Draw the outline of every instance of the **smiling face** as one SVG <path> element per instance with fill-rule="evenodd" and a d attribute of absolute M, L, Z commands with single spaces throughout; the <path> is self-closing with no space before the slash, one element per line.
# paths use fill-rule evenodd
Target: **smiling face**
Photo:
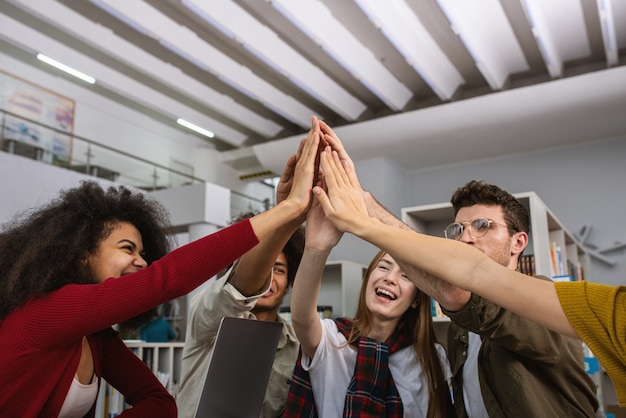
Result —
<path fill-rule="evenodd" d="M 143 250 L 142 236 L 135 226 L 126 222 L 121 222 L 113 225 L 110 234 L 100 242 L 98 250 L 87 258 L 87 263 L 93 275 L 95 281 L 100 283 L 109 278 L 118 278 L 127 274 L 136 272 L 148 265 L 142 256 Z"/>
<path fill-rule="evenodd" d="M 272 271 L 272 278 L 270 288 L 257 302 L 253 311 L 255 313 L 263 311 L 270 311 L 277 310 L 282 302 L 284 297 L 288 290 L 288 267 L 285 255 L 281 251 L 275 262 Z"/>
<path fill-rule="evenodd" d="M 385 254 L 371 271 L 367 281 L 367 286 L 365 298 L 366 306 L 371 311 L 373 319 L 394 320 L 399 320 L 402 315 L 411 307 L 415 308 L 417 305 L 417 298 L 418 290 L 391 256 Z"/>
<path fill-rule="evenodd" d="M 515 269 L 517 265 L 517 260 L 527 243 L 527 234 L 523 232 L 517 232 L 511 237 L 508 228 L 497 225 L 506 225 L 503 212 L 501 207 L 492 205 L 476 204 L 476 205 L 460 208 L 454 221 L 459 223 L 468 222 L 480 217 L 492 220 L 493 224 L 486 234 L 482 237 L 476 239 L 469 231 L 466 227 L 459 240 L 460 241 L 475 247 L 503 266 Z"/>

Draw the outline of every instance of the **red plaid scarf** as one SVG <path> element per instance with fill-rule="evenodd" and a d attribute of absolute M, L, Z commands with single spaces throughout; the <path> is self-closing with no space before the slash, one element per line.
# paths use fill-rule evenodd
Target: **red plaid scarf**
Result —
<path fill-rule="evenodd" d="M 403 417 L 403 411 L 402 402 L 388 367 L 388 356 L 410 344 L 408 338 L 396 331 L 385 343 L 366 337 L 360 337 L 353 344 L 358 345 L 357 358 L 354 373 L 348 388 L 344 405 L 343 417 Z M 301 351 L 300 351 L 291 382 L 284 418 L 317 417 L 313 393 L 308 372 L 301 367 Z M 346 318 L 337 318 L 335 321 L 340 332 L 348 339 L 352 328 L 352 321 Z"/>

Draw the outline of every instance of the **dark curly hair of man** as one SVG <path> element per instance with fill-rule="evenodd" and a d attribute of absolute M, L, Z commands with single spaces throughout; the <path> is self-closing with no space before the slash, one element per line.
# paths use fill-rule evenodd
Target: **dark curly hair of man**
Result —
<path fill-rule="evenodd" d="M 162 205 L 143 193 L 121 186 L 104 188 L 94 181 L 83 181 L 79 186 L 61 191 L 60 195 L 45 205 L 29 210 L 3 225 L 0 234 L 0 320 L 30 299 L 43 296 L 68 284 L 92 284 L 94 280 L 84 260 L 96 252 L 102 240 L 108 236 L 116 222 L 128 222 L 135 226 L 140 232 L 144 246 L 144 258 L 148 264 L 160 258 L 172 249 L 174 243 L 169 232 L 171 226 L 168 213 Z"/>
<path fill-rule="evenodd" d="M 453 207 L 455 216 L 461 208 L 473 206 L 479 204 L 490 206 L 500 206 L 510 234 L 517 232 L 529 232 L 529 225 L 530 223 L 528 210 L 519 200 L 509 193 L 497 186 L 483 181 L 471 180 L 455 191 L 450 200 Z"/>

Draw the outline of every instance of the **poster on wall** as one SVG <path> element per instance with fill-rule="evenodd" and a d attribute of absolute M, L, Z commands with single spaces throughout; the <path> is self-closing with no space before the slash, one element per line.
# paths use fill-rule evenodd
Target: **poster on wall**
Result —
<path fill-rule="evenodd" d="M 52 164 L 61 165 L 66 165 L 70 163 L 74 122 L 75 102 L 68 98 L 33 84 L 0 70 L 0 109 L 6 111 L 3 122 L 2 139 L 16 141 L 41 149 L 42 160 Z"/>

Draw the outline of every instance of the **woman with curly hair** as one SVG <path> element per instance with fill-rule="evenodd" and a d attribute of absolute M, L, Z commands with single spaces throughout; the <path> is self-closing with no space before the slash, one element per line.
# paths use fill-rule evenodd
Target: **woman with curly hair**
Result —
<path fill-rule="evenodd" d="M 319 137 L 312 127 L 313 134 L 303 141 L 297 155 L 289 159 L 281 180 L 285 192 L 276 207 L 169 252 L 169 219 L 163 207 L 145 195 L 121 186 L 104 189 L 94 182 L 84 182 L 80 186 L 63 191 L 58 198 L 5 226 L 0 235 L 0 417 L 94 417 L 99 384 L 103 378 L 121 393 L 132 407 L 121 413 L 126 417 L 164 417 L 178 415 L 175 402 L 148 367 L 129 350 L 111 326 L 138 316 L 165 302 L 189 293 L 285 224 L 303 218 L 309 204 Z"/>

